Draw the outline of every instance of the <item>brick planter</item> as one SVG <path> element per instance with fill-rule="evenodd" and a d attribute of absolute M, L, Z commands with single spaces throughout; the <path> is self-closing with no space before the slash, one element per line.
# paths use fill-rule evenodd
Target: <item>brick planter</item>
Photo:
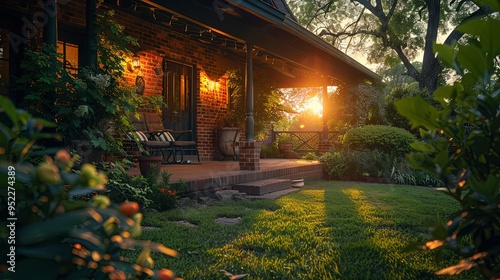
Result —
<path fill-rule="evenodd" d="M 243 141 L 239 143 L 239 160 L 240 170 L 260 170 L 260 152 L 262 144 L 261 142 L 247 142 Z"/>

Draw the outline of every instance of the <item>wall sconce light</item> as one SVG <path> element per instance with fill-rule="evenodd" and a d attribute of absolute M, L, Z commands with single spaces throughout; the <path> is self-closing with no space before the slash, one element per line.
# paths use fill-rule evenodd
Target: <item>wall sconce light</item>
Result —
<path fill-rule="evenodd" d="M 140 57 L 136 55 L 134 55 L 131 60 L 127 63 L 127 67 L 130 72 L 134 72 L 135 71 L 141 67 L 140 64 Z"/>
<path fill-rule="evenodd" d="M 136 69 L 140 68 L 140 57 L 136 55 L 134 55 L 132 59 L 132 63 L 134 68 Z"/>

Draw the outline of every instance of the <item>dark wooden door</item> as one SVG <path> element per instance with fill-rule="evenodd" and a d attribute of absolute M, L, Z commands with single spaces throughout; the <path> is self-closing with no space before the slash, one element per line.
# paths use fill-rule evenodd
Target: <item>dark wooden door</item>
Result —
<path fill-rule="evenodd" d="M 163 109 L 163 120 L 166 128 L 174 130 L 194 130 L 195 127 L 194 122 L 195 110 L 193 76 L 194 75 L 192 66 L 168 60 L 165 61 L 164 82 L 164 96 L 167 107 Z M 194 132 L 190 135 L 183 135 L 184 140 L 194 140 Z"/>

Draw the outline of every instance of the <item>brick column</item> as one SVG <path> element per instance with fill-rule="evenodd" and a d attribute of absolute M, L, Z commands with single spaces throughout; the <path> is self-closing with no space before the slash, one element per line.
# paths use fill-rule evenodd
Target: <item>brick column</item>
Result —
<path fill-rule="evenodd" d="M 319 154 L 321 155 L 325 153 L 330 151 L 330 149 L 333 144 L 333 142 L 328 140 L 320 140 L 319 143 Z"/>
<path fill-rule="evenodd" d="M 240 170 L 260 170 L 260 154 L 262 142 L 252 142 L 240 141 L 239 144 L 239 160 Z"/>

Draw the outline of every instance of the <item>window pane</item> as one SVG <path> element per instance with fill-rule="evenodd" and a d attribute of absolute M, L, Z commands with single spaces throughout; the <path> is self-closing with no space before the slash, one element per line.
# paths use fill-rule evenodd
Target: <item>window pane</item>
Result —
<path fill-rule="evenodd" d="M 66 44 L 66 61 L 69 63 L 70 67 L 68 68 L 77 69 L 78 69 L 79 65 L 78 64 L 78 45 L 67 43 Z"/>
<path fill-rule="evenodd" d="M 57 48 L 57 52 L 61 54 L 62 54 L 62 58 L 60 58 L 64 63 L 64 68 L 68 70 L 69 72 L 73 74 L 77 74 L 79 65 L 78 62 L 78 45 L 69 43 L 68 42 L 58 41 Z"/>
<path fill-rule="evenodd" d="M 185 102 L 186 94 L 185 90 L 186 88 L 185 79 L 185 75 L 180 75 L 180 84 L 179 101 L 179 109 L 181 110 L 185 110 Z"/>

